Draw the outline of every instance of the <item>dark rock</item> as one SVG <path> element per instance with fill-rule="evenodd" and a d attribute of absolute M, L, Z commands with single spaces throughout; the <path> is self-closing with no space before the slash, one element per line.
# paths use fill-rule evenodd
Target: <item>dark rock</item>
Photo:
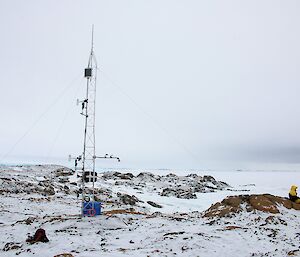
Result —
<path fill-rule="evenodd" d="M 65 168 L 66 167 L 58 169 L 55 171 L 54 170 L 55 175 L 57 176 L 55 177 L 66 176 L 70 176 L 74 174 L 76 172 L 71 169 Z"/>
<path fill-rule="evenodd" d="M 163 235 L 164 237 L 167 236 L 181 235 L 185 233 L 184 231 L 181 231 L 177 232 L 170 232 Z"/>
<path fill-rule="evenodd" d="M 187 177 L 194 179 L 198 178 L 198 175 L 196 174 L 188 174 Z"/>
<path fill-rule="evenodd" d="M 162 208 L 162 206 L 156 203 L 151 201 L 147 201 L 148 204 L 156 208 Z"/>
<path fill-rule="evenodd" d="M 64 253 L 56 255 L 53 257 L 74 257 L 72 254 L 68 253 Z"/>
<path fill-rule="evenodd" d="M 114 172 L 112 175 L 116 177 L 118 177 L 123 173 L 118 172 Z"/>
<path fill-rule="evenodd" d="M 155 175 L 149 172 L 141 172 L 143 173 L 139 173 L 137 176 L 137 178 L 143 181 L 148 182 L 156 182 L 159 178 L 158 176 L 156 179 Z"/>
<path fill-rule="evenodd" d="M 25 220 L 25 224 L 28 225 L 32 224 L 32 223 L 37 219 L 33 217 L 29 217 Z"/>
<path fill-rule="evenodd" d="M 192 192 L 193 191 L 189 189 L 175 188 L 177 189 L 170 188 L 166 188 L 159 194 L 162 196 L 175 196 L 176 198 L 187 199 L 195 199 L 197 198 L 196 194 Z"/>
<path fill-rule="evenodd" d="M 203 193 L 207 191 L 206 187 L 202 184 L 200 183 L 196 183 L 194 186 L 194 192 L 196 192 Z"/>
<path fill-rule="evenodd" d="M 22 247 L 22 244 L 20 243 L 19 243 L 10 242 L 6 243 L 3 249 L 3 251 L 7 251 L 14 250 L 18 249 Z"/>
<path fill-rule="evenodd" d="M 216 181 L 214 177 L 208 175 L 204 175 L 206 176 L 203 176 L 203 181 L 208 182 L 215 182 Z"/>
<path fill-rule="evenodd" d="M 124 173 L 126 174 L 121 174 L 118 176 L 120 179 L 129 180 L 133 178 L 135 176 L 131 173 Z"/>
<path fill-rule="evenodd" d="M 44 229 L 38 229 L 35 233 L 33 237 L 31 236 L 28 237 L 26 241 L 27 242 L 32 244 L 38 242 L 49 242 L 48 237 L 47 239 L 46 233 Z"/>
<path fill-rule="evenodd" d="M 127 194 L 124 194 L 119 196 L 120 200 L 123 204 L 130 205 L 137 205 L 135 204 L 140 201 L 139 200 L 136 196 L 133 195 L 131 196 Z"/>
<path fill-rule="evenodd" d="M 49 186 L 49 187 L 44 188 L 44 193 L 47 195 L 55 195 L 55 191 L 53 186 Z"/>
<path fill-rule="evenodd" d="M 67 177 L 63 177 L 59 178 L 59 181 L 57 182 L 62 183 L 68 183 L 69 182 L 69 178 Z"/>

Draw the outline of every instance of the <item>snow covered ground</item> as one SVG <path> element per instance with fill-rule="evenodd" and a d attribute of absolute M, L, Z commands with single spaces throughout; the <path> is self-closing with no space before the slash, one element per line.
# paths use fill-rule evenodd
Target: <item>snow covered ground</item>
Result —
<path fill-rule="evenodd" d="M 53 256 L 63 253 L 70 253 L 74 256 L 216 256 L 278 256 L 299 255 L 300 228 L 299 211 L 280 207 L 280 214 L 274 214 L 259 212 L 243 212 L 230 218 L 212 219 L 203 218 L 201 212 L 207 209 L 212 204 L 229 195 L 260 193 L 268 193 L 286 197 L 291 184 L 296 184 L 300 179 L 300 172 L 294 172 L 235 171 L 229 172 L 198 172 L 197 175 L 211 175 L 218 181 L 223 181 L 229 184 L 232 188 L 206 193 L 196 193 L 197 199 L 182 199 L 171 196 L 161 196 L 147 187 L 135 189 L 125 184 L 115 185 L 113 181 L 104 181 L 100 179 L 97 186 L 115 193 L 134 195 L 141 201 L 134 209 L 146 213 L 142 215 L 133 214 L 103 215 L 95 217 L 79 218 L 80 202 L 76 197 L 75 188 L 71 183 L 75 180 L 75 176 L 68 176 L 69 170 L 60 171 L 61 167 L 55 166 L 25 166 L 21 167 L 0 167 L 0 249 L 0 256 Z M 38 243 L 31 245 L 24 242 L 29 234 L 33 234 L 39 228 L 44 228 L 50 241 L 46 243 Z M 163 207 L 157 208 L 148 205 L 146 201 L 153 201 Z M 116 205 L 104 204 L 104 210 L 117 209 Z M 152 171 L 161 175 L 166 175 L 170 171 Z M 184 175 L 191 173 L 187 171 L 179 174 Z M 129 206 L 121 205 L 119 210 Z M 133 171 L 134 176 L 140 171 Z"/>

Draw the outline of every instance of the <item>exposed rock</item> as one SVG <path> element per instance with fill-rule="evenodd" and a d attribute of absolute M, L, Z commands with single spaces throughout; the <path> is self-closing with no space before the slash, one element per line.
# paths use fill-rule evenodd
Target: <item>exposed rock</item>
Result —
<path fill-rule="evenodd" d="M 299 251 L 298 249 L 294 250 L 288 252 L 288 256 L 294 256 L 298 255 Z"/>
<path fill-rule="evenodd" d="M 230 196 L 226 198 L 223 201 L 225 204 L 233 207 L 239 207 L 242 202 L 242 198 L 238 196 Z"/>
<path fill-rule="evenodd" d="M 59 183 L 68 183 L 69 182 L 69 178 L 67 177 L 62 177 L 60 178 L 59 179 Z"/>
<path fill-rule="evenodd" d="M 124 173 L 126 174 L 121 174 L 119 177 L 120 179 L 129 180 L 133 178 L 135 176 L 131 173 Z"/>
<path fill-rule="evenodd" d="M 49 186 L 49 187 L 44 188 L 44 193 L 48 195 L 55 195 L 55 190 L 53 186 Z"/>
<path fill-rule="evenodd" d="M 242 227 L 233 225 L 229 226 L 224 227 L 223 231 L 224 230 L 229 230 L 242 229 Z"/>
<path fill-rule="evenodd" d="M 265 224 L 261 225 L 261 226 L 269 224 L 272 224 L 276 225 L 281 224 L 287 226 L 287 222 L 281 218 L 280 217 L 272 216 L 268 216 L 265 220 Z"/>
<path fill-rule="evenodd" d="M 119 194 L 120 201 L 124 204 L 129 205 L 135 205 L 138 201 L 139 203 L 139 199 L 135 196 L 133 195 L 131 196 L 127 194 Z"/>
<path fill-rule="evenodd" d="M 177 232 L 172 232 L 166 233 L 163 235 L 164 237 L 169 236 L 174 236 L 181 235 L 185 233 L 184 231 L 181 231 Z"/>
<path fill-rule="evenodd" d="M 10 242 L 6 243 L 3 249 L 3 251 L 7 251 L 14 250 L 18 249 L 22 247 L 22 244 L 20 243 L 19 243 Z"/>
<path fill-rule="evenodd" d="M 143 173 L 139 173 L 137 176 L 137 178 L 145 182 L 154 182 L 158 180 L 160 178 L 158 177 L 157 177 L 153 174 L 149 172 L 141 172 Z"/>
<path fill-rule="evenodd" d="M 68 253 L 64 253 L 56 255 L 53 257 L 74 257 L 72 254 Z"/>
<path fill-rule="evenodd" d="M 292 208 L 296 210 L 300 210 L 300 204 L 298 204 L 294 202 L 292 202 Z"/>
<path fill-rule="evenodd" d="M 270 200 L 272 202 L 276 202 L 283 205 L 285 208 L 289 209 L 293 208 L 293 202 L 286 198 L 276 196 L 268 194 L 264 194 L 264 196 Z M 295 207 L 294 209 L 296 209 Z"/>
<path fill-rule="evenodd" d="M 254 209 L 265 212 L 275 213 L 279 213 L 279 211 L 277 207 L 276 202 L 273 202 L 265 196 L 263 195 L 253 195 L 249 197 L 249 203 Z"/>
<path fill-rule="evenodd" d="M 203 181 L 208 182 L 215 182 L 216 181 L 214 177 L 208 175 L 204 175 L 206 176 L 203 176 Z"/>
<path fill-rule="evenodd" d="M 223 203 L 217 202 L 217 203 L 213 205 L 204 213 L 204 217 L 223 217 L 228 216 L 234 213 L 237 213 L 241 211 L 241 208 L 228 205 L 227 205 Z"/>
<path fill-rule="evenodd" d="M 31 236 L 28 237 L 26 241 L 27 242 L 31 244 L 33 244 L 37 242 L 45 242 L 43 243 L 49 242 L 48 237 L 47 239 L 46 233 L 44 229 L 38 229 L 35 233 L 33 237 Z"/>
<path fill-rule="evenodd" d="M 25 223 L 23 224 L 29 225 L 33 223 L 36 219 L 35 217 L 28 217 L 28 218 L 24 220 L 20 220 L 16 222 L 16 224 L 21 223 Z"/>
<path fill-rule="evenodd" d="M 264 194 L 260 195 L 248 195 L 230 196 L 226 198 L 221 202 L 218 202 L 210 207 L 209 209 L 204 212 L 204 217 L 222 217 L 229 216 L 242 211 L 251 211 L 255 210 L 275 214 L 280 212 L 278 207 L 282 206 L 288 209 L 292 208 L 296 210 L 300 210 L 300 205 L 290 201 L 289 199 L 281 197 L 268 194 Z M 284 224 L 284 221 L 278 221 L 282 224 Z M 269 220 L 265 222 L 271 222 Z"/>
<path fill-rule="evenodd" d="M 162 208 L 162 206 L 156 203 L 151 201 L 147 201 L 148 204 L 156 208 Z"/>
<path fill-rule="evenodd" d="M 189 178 L 196 179 L 200 177 L 202 180 L 202 177 L 201 177 L 196 174 L 188 174 L 187 177 Z"/>
<path fill-rule="evenodd" d="M 184 189 L 180 188 L 176 189 L 170 188 L 164 188 L 162 192 L 159 194 L 162 196 L 173 196 L 177 198 L 186 199 L 195 199 L 197 198 L 196 194 L 191 191 L 193 190 L 188 189 Z"/>
<path fill-rule="evenodd" d="M 56 176 L 56 177 L 65 176 L 70 176 L 74 174 L 75 172 L 71 169 L 64 167 L 62 168 L 60 168 L 54 171 L 54 172 Z"/>
<path fill-rule="evenodd" d="M 135 177 L 134 176 L 132 173 L 123 173 L 115 171 L 107 171 L 109 172 L 104 172 L 102 176 L 103 179 L 106 180 L 112 179 L 115 180 L 119 179 L 126 180 L 130 180 Z"/>

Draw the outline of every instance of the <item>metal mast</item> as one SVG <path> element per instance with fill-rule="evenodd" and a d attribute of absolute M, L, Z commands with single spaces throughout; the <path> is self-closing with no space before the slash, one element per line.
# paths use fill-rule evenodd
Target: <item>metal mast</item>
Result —
<path fill-rule="evenodd" d="M 88 61 L 88 65 L 84 72 L 84 76 L 87 80 L 86 85 L 86 94 L 85 99 L 81 101 L 77 100 L 77 104 L 81 103 L 81 115 L 83 115 L 85 119 L 84 134 L 83 150 L 82 154 L 77 157 L 73 158 L 69 154 L 69 160 L 75 160 L 75 171 L 79 171 L 78 164 L 80 161 L 82 164 L 81 170 L 82 172 L 81 176 L 79 174 L 76 176 L 81 177 L 80 184 L 80 187 L 78 191 L 78 195 L 82 194 L 81 216 L 93 216 L 98 215 L 96 210 L 100 203 L 96 201 L 95 196 L 95 183 L 97 180 L 97 173 L 95 170 L 95 161 L 97 158 L 110 159 L 115 159 L 120 162 L 120 159 L 111 155 L 106 154 L 103 156 L 96 156 L 95 149 L 95 116 L 96 90 L 97 68 L 97 63 L 96 58 L 94 52 L 93 37 L 94 33 L 94 25 L 92 28 L 92 34 L 91 49 Z"/>
<path fill-rule="evenodd" d="M 97 175 L 95 171 L 95 113 L 96 91 L 97 65 L 96 58 L 94 54 L 93 43 L 93 35 L 94 27 L 92 27 L 92 34 L 91 49 L 88 62 L 88 65 L 85 71 L 84 75 L 87 80 L 86 89 L 86 98 L 82 102 L 82 112 L 81 114 L 85 116 L 84 141 L 84 145 L 82 159 L 82 202 L 87 201 L 94 201 L 94 184 L 97 179 Z M 92 181 L 92 188 L 87 188 L 84 184 Z M 82 212 L 83 210 L 83 204 L 82 206 Z"/>

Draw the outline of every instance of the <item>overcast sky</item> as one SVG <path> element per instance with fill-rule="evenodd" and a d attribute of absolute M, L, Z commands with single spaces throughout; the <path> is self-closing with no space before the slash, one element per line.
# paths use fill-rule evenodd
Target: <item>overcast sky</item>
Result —
<path fill-rule="evenodd" d="M 86 84 L 83 75 L 83 70 L 87 64 L 91 39 L 91 25 L 95 26 L 95 51 L 99 67 L 102 72 L 98 72 L 96 120 L 96 147 L 98 156 L 109 152 L 122 158 L 120 165 L 112 162 L 98 164 L 113 167 L 168 168 L 193 168 L 198 169 L 224 167 L 244 168 L 261 164 L 285 167 L 299 164 L 300 160 L 300 30 L 299 1 L 242 1 L 156 0 L 64 1 L 0 0 L 0 7 L 0 80 L 1 92 L 0 113 L 1 117 L 0 136 L 0 148 L 1 162 L 26 162 L 42 160 L 49 162 L 63 163 L 69 154 L 77 155 L 82 152 L 84 120 L 76 103 L 76 98 L 83 99 Z"/>

